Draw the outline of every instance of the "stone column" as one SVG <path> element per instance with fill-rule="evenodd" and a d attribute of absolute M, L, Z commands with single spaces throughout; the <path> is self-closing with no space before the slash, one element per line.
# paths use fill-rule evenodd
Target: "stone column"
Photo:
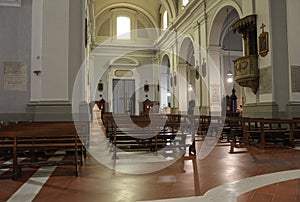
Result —
<path fill-rule="evenodd" d="M 289 93 L 289 102 L 287 105 L 287 109 L 288 117 L 300 117 L 300 60 L 299 55 L 300 49 L 299 36 L 300 28 L 298 20 L 300 16 L 298 9 L 300 5 L 300 1 L 295 0 L 287 1 L 287 27 L 288 47 L 288 51 L 289 55 L 288 56 L 289 64 L 288 68 L 289 76 L 289 84 L 290 88 Z"/>

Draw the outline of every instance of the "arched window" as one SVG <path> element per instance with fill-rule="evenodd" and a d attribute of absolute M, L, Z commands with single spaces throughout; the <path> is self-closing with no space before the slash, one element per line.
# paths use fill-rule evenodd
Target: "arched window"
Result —
<path fill-rule="evenodd" d="M 163 30 L 166 30 L 168 26 L 168 15 L 167 11 L 164 11 L 163 16 Z"/>
<path fill-rule="evenodd" d="M 117 39 L 121 39 L 128 40 L 132 37 L 130 37 L 131 25 L 131 21 L 129 17 L 122 16 L 118 16 L 120 17 L 117 17 Z"/>

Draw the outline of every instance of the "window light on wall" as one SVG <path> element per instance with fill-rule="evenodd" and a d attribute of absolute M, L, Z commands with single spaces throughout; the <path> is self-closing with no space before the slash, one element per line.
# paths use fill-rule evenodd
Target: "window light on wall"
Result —
<path fill-rule="evenodd" d="M 163 18 L 163 28 L 165 31 L 168 26 L 168 15 L 167 11 L 164 11 Z"/>
<path fill-rule="evenodd" d="M 183 0 L 182 3 L 183 9 L 189 2 L 189 0 Z"/>
<path fill-rule="evenodd" d="M 120 17 L 117 17 L 117 39 L 120 39 L 129 40 L 130 38 L 131 22 L 129 17 L 122 16 L 118 16 Z"/>

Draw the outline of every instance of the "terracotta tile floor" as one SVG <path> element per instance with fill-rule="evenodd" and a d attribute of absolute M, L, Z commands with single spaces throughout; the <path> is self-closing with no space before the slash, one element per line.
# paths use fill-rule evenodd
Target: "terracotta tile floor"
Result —
<path fill-rule="evenodd" d="M 235 154 L 229 154 L 229 143 L 219 143 L 205 159 L 201 160 L 196 159 L 184 161 L 184 173 L 182 161 L 179 161 L 164 169 L 150 174 L 133 175 L 116 172 L 103 166 L 90 156 L 86 160 L 84 164 L 80 169 L 79 177 L 73 176 L 73 167 L 58 167 L 46 183 L 40 187 L 41 189 L 33 201 L 90 201 L 117 202 L 163 199 L 178 198 L 199 195 L 203 195 L 209 190 L 215 187 L 249 177 L 286 170 L 300 169 L 300 151 L 286 148 L 281 148 L 262 150 L 257 149 L 253 147 L 248 151 L 244 148 L 236 149 Z M 263 187 L 241 195 L 237 198 L 239 202 L 252 201 L 258 202 L 263 201 L 270 201 L 274 202 L 283 201 L 285 202 L 300 201 L 300 175 L 299 179 L 282 182 Z M 0 179 L 0 201 L 7 201 L 28 179 L 36 169 L 23 169 L 23 173 L 22 177 L 15 181 L 9 179 Z M 202 141 L 197 141 L 197 147 L 201 147 L 203 143 Z M 32 179 L 29 183 L 36 184 Z"/>
<path fill-rule="evenodd" d="M 279 183 L 269 185 L 246 193 L 238 197 L 238 202 L 299 202 L 300 200 L 300 179 L 296 179 L 298 180 L 291 180 Z"/>

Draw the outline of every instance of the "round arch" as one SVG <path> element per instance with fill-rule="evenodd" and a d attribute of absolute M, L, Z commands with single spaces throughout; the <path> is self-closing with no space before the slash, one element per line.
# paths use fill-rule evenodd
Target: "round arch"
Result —
<path fill-rule="evenodd" d="M 161 64 L 165 66 L 170 67 L 170 57 L 167 53 L 165 54 L 164 54 L 161 60 Z"/>
<path fill-rule="evenodd" d="M 161 61 L 160 70 L 160 84 L 159 82 L 160 88 L 160 105 L 161 109 L 165 110 L 167 108 L 165 107 L 170 107 L 171 98 L 170 91 L 171 86 L 170 75 L 171 75 L 170 70 L 170 58 L 168 54 L 164 54 Z"/>
<path fill-rule="evenodd" d="M 158 24 L 155 21 L 151 14 L 141 7 L 140 7 L 136 5 L 125 3 L 117 3 L 110 5 L 106 7 L 101 10 L 95 15 L 95 19 L 99 18 L 97 17 L 99 16 L 106 11 L 113 9 L 119 8 L 123 8 L 132 9 L 134 11 L 139 11 L 137 12 L 141 13 L 147 17 L 151 23 L 154 29 L 155 28 L 159 28 Z"/>
<path fill-rule="evenodd" d="M 195 65 L 195 58 L 194 53 L 195 53 L 194 41 L 192 36 L 188 36 L 184 37 L 179 46 L 180 47 L 178 51 L 179 60 L 179 64 L 187 64 L 187 63 L 191 65 Z"/>
<path fill-rule="evenodd" d="M 190 106 L 190 103 L 195 103 L 195 98 L 196 100 L 195 93 L 196 78 L 195 61 L 195 49 L 192 37 L 190 36 L 186 36 L 182 41 L 179 47 L 180 47 L 179 52 L 179 62 L 177 70 L 178 74 L 177 75 L 177 80 L 178 86 L 177 86 L 180 99 L 179 100 L 179 111 L 182 113 L 191 113 L 194 109 L 195 106 Z"/>
<path fill-rule="evenodd" d="M 208 31 L 209 35 L 208 40 L 209 44 L 213 44 L 215 43 L 210 43 L 219 40 L 221 31 L 217 28 L 221 26 L 216 26 L 217 24 L 217 22 L 221 24 L 224 24 L 219 22 L 223 22 L 226 17 L 226 10 L 227 8 L 231 8 L 235 9 L 241 19 L 241 16 L 243 16 L 243 13 L 241 7 L 236 2 L 232 1 L 226 1 L 228 2 L 224 2 L 219 5 L 218 6 L 211 19 L 211 23 L 208 28 Z M 213 35 L 210 33 L 214 33 Z"/>
<path fill-rule="evenodd" d="M 238 34 L 233 34 L 231 27 L 233 23 L 240 19 L 242 13 L 240 7 L 236 4 L 230 1 L 219 6 L 213 16 L 210 26 L 209 30 L 208 45 L 208 52 L 209 56 L 216 65 L 219 72 L 218 73 L 220 76 L 220 85 L 224 87 L 221 94 L 225 96 L 231 96 L 233 88 L 236 90 L 236 95 L 239 101 L 238 106 L 242 104 L 243 100 L 243 88 L 235 84 L 233 80 L 234 67 L 233 60 L 234 60 L 242 56 L 243 54 L 242 36 Z M 213 81 L 212 75 L 210 77 Z"/>
<path fill-rule="evenodd" d="M 167 11 L 170 15 L 170 19 L 173 20 L 176 16 L 177 15 L 176 8 L 173 1 L 171 0 L 161 0 L 163 6 Z"/>

